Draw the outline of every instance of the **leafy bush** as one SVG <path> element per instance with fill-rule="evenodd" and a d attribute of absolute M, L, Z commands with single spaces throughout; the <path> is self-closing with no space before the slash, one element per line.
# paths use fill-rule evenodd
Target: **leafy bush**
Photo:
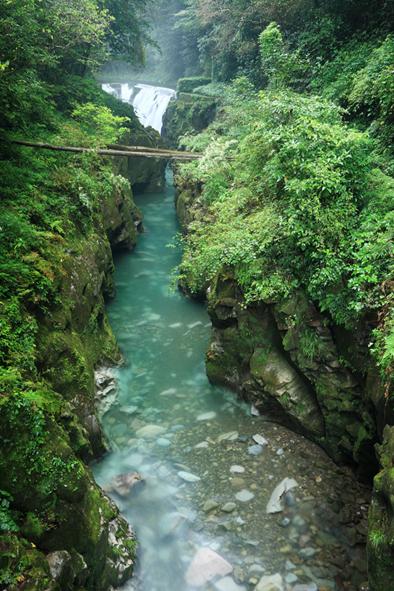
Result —
<path fill-rule="evenodd" d="M 371 141 L 367 135 L 343 125 L 340 109 L 331 103 L 314 97 L 303 97 L 288 91 L 261 93 L 258 109 L 254 111 L 255 123 L 246 127 L 238 147 L 221 139 L 222 157 L 208 153 L 201 161 L 185 166 L 183 175 L 204 181 L 202 199 L 209 222 L 197 221 L 192 224 L 181 269 L 193 290 L 201 292 L 222 268 L 230 267 L 243 290 L 246 302 L 277 301 L 299 287 L 338 323 L 349 327 L 364 314 L 379 311 L 387 300 L 383 287 L 393 273 L 392 253 L 393 204 L 392 181 L 379 172 L 371 173 L 373 166 Z M 242 122 L 241 108 L 247 110 L 245 105 L 231 108 L 230 122 L 239 113 Z M 225 150 L 234 156 L 228 161 Z M 234 133 L 230 126 L 228 138 Z"/>

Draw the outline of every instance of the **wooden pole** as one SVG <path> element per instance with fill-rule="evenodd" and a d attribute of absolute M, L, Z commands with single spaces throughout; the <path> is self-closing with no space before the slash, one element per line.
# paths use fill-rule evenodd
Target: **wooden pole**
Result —
<path fill-rule="evenodd" d="M 112 144 L 108 145 L 109 149 L 129 151 L 139 151 L 152 152 L 172 155 L 173 154 L 177 155 L 181 154 L 181 155 L 194 157 L 200 155 L 201 157 L 201 154 L 193 152 L 186 151 L 182 151 L 173 149 L 155 148 L 142 146 L 131 146 L 116 144 Z"/>
<path fill-rule="evenodd" d="M 146 148 L 142 146 L 135 147 L 131 147 L 127 149 L 95 149 L 80 147 L 61 146 L 43 143 L 30 142 L 19 140 L 15 140 L 11 142 L 18 145 L 35 149 L 44 149 L 53 151 L 57 151 L 73 153 L 93 153 L 104 156 L 125 157 L 142 157 L 159 159 L 192 161 L 200 159 L 203 155 L 192 153 L 186 153 L 179 151 L 162 151 L 151 148 Z"/>

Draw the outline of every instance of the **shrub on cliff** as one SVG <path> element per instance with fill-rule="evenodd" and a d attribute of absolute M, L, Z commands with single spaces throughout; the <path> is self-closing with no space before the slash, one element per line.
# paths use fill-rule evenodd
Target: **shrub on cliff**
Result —
<path fill-rule="evenodd" d="M 319 98 L 303 96 L 284 90 L 261 93 L 253 123 L 244 127 L 245 133 L 238 143 L 226 144 L 222 137 L 217 140 L 216 156 L 209 150 L 203 160 L 185 167 L 185 174 L 204 181 L 202 199 L 210 224 L 203 220 L 194 222 L 188 238 L 181 272 L 186 275 L 189 285 L 197 292 L 204 288 L 220 269 L 227 266 L 233 270 L 247 302 L 277 301 L 299 288 L 303 288 L 322 311 L 329 313 L 336 323 L 350 327 L 358 319 L 368 313 L 377 320 L 377 314 L 388 302 L 390 296 L 384 287 L 393 273 L 392 257 L 393 200 L 394 182 L 377 170 L 373 157 L 373 145 L 367 135 L 350 128 L 343 123 L 341 110 L 333 104 Z M 235 137 L 232 128 L 228 133 L 229 138 Z M 242 125 L 242 112 L 240 106 L 238 111 Z M 226 152 L 232 155 L 232 161 L 226 157 Z"/>

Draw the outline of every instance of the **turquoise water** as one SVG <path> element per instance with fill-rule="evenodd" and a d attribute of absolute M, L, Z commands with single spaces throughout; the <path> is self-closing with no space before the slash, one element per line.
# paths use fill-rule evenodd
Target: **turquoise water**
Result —
<path fill-rule="evenodd" d="M 109 317 L 125 359 L 124 366 L 112 370 L 118 382 L 118 399 L 103 416 L 103 425 L 113 450 L 94 469 L 96 479 L 112 496 L 138 534 L 139 556 L 135 578 L 124 588 L 142 591 L 189 591 L 197 585 L 189 568 L 199 549 L 209 548 L 225 559 L 234 568 L 230 576 L 219 576 L 201 583 L 199 589 L 227 591 L 253 589 L 262 576 L 281 575 L 284 589 L 289 590 L 301 583 L 309 585 L 309 589 L 341 589 L 341 581 L 349 583 L 348 589 L 355 589 L 365 577 L 365 560 L 361 534 L 354 539 L 354 522 L 364 522 L 368 495 L 348 473 L 335 466 L 320 449 L 303 438 L 261 417 L 253 417 L 249 406 L 236 400 L 234 394 L 210 385 L 205 375 L 204 358 L 210 334 L 210 322 L 204 306 L 185 297 L 171 286 L 173 271 L 181 259 L 180 247 L 169 247 L 178 231 L 172 186 L 169 182 L 164 193 L 138 196 L 136 200 L 143 212 L 145 233 L 140 236 L 135 253 L 120 255 L 116 261 L 117 298 L 108 306 Z M 266 506 L 273 490 L 284 478 L 293 478 L 298 482 L 282 512 L 274 515 L 266 514 Z M 128 489 L 116 489 L 112 479 L 138 471 L 145 484 Z M 267 442 L 254 456 L 255 435 L 266 438 Z M 346 510 L 350 517 L 345 520 L 340 517 Z"/>

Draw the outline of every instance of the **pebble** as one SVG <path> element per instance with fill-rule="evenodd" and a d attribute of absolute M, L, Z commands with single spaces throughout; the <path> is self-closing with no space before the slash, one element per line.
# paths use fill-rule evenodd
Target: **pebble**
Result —
<path fill-rule="evenodd" d="M 136 435 L 137 437 L 147 439 L 153 439 L 165 432 L 167 430 L 163 427 L 158 425 L 151 424 L 149 424 L 137 430 Z"/>
<path fill-rule="evenodd" d="M 288 573 L 285 577 L 285 582 L 289 584 L 295 583 L 298 579 L 298 577 L 294 574 L 292 573 Z"/>
<path fill-rule="evenodd" d="M 253 499 L 255 495 L 251 492 L 245 489 L 244 489 L 235 495 L 235 496 L 238 501 L 243 502 L 247 502 Z"/>
<path fill-rule="evenodd" d="M 257 434 L 252 437 L 252 438 L 256 444 L 263 446 L 267 445 L 268 443 L 267 439 L 266 439 L 262 436 L 258 434 Z"/>
<path fill-rule="evenodd" d="M 216 412 L 212 411 L 211 412 L 203 413 L 197 416 L 196 420 L 199 421 L 208 421 L 214 419 L 216 416 Z"/>
<path fill-rule="evenodd" d="M 305 558 L 310 558 L 314 556 L 317 552 L 317 550 L 311 547 L 308 547 L 301 549 L 300 552 L 299 552 L 301 556 Z"/>
<path fill-rule="evenodd" d="M 231 502 L 228 502 L 221 507 L 221 511 L 226 513 L 230 513 L 234 511 L 236 508 L 237 507 L 235 503 Z"/>
<path fill-rule="evenodd" d="M 220 591 L 246 591 L 245 587 L 234 582 L 234 581 L 231 577 L 227 576 L 220 580 L 215 584 L 215 590 Z"/>
<path fill-rule="evenodd" d="M 218 508 L 219 507 L 219 503 L 212 499 L 210 499 L 205 502 L 202 508 L 205 513 L 208 513 Z"/>
<path fill-rule="evenodd" d="M 250 575 L 257 574 L 259 575 L 264 573 L 265 572 L 265 568 L 262 565 L 258 564 L 252 564 L 249 569 L 249 571 Z"/>
<path fill-rule="evenodd" d="M 298 584 L 293 587 L 293 591 L 318 591 L 318 588 L 316 584 L 314 583 L 310 583 L 306 584 Z"/>
<path fill-rule="evenodd" d="M 263 576 L 258 583 L 254 591 L 284 591 L 284 587 L 283 580 L 282 576 L 278 572 L 278 574 L 266 576 Z"/>
<path fill-rule="evenodd" d="M 239 435 L 237 431 L 230 431 L 219 436 L 217 440 L 219 443 L 223 441 L 233 441 L 237 440 Z"/>
<path fill-rule="evenodd" d="M 284 494 L 290 490 L 298 486 L 298 483 L 293 479 L 289 478 L 285 478 L 274 490 L 267 505 L 266 512 L 269 514 L 277 513 L 283 511 L 284 506 L 283 499 Z"/>
<path fill-rule="evenodd" d="M 296 567 L 296 565 L 289 560 L 287 560 L 285 564 L 286 571 L 287 570 L 294 570 Z"/>
<path fill-rule="evenodd" d="M 163 438 L 159 438 L 156 442 L 158 446 L 165 448 L 169 447 L 171 445 L 171 441 L 169 439 Z"/>
<path fill-rule="evenodd" d="M 123 413 L 128 415 L 132 415 L 136 413 L 138 411 L 138 407 L 136 406 L 124 406 L 126 407 L 121 407 L 120 410 Z"/>
<path fill-rule="evenodd" d="M 183 480 L 190 483 L 194 483 L 199 481 L 202 479 L 196 475 L 192 474 L 193 473 L 183 471 L 179 471 L 178 473 L 178 477 L 179 477 Z"/>
<path fill-rule="evenodd" d="M 200 443 L 196 445 L 195 444 L 195 449 L 205 449 L 209 447 L 209 443 L 206 441 L 204 441 Z"/>
<path fill-rule="evenodd" d="M 248 447 L 248 451 L 249 455 L 255 456 L 260 455 L 263 451 L 263 446 L 256 444 Z"/>
<path fill-rule="evenodd" d="M 230 472 L 234 474 L 240 474 L 245 472 L 245 468 L 242 466 L 238 465 L 234 465 L 230 467 Z"/>
<path fill-rule="evenodd" d="M 256 407 L 255 405 L 251 405 L 251 407 L 250 411 L 252 416 L 260 416 L 260 412 L 259 411 Z"/>

